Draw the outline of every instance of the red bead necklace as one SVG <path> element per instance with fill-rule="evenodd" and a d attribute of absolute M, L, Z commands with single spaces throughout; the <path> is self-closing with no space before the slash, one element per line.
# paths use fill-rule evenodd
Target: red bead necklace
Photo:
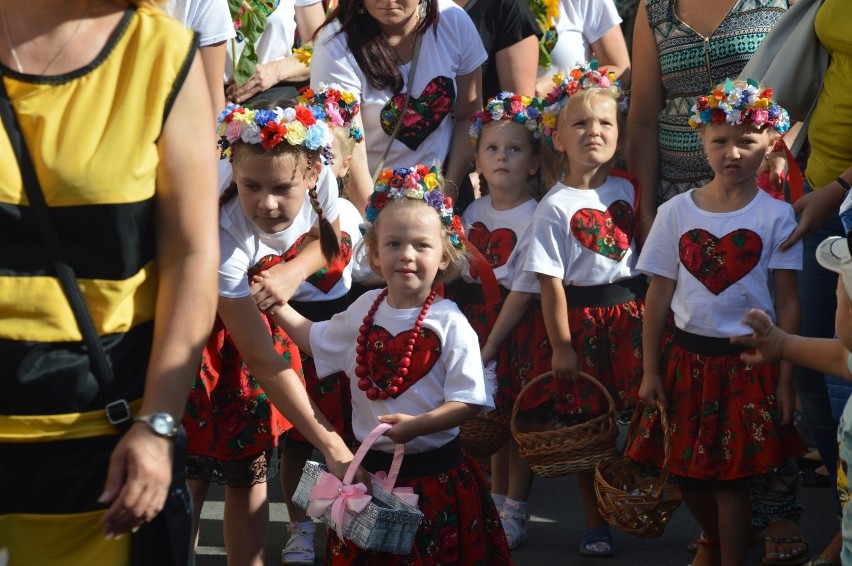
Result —
<path fill-rule="evenodd" d="M 379 399 L 384 400 L 398 392 L 399 386 L 403 384 L 407 376 L 415 343 L 420 334 L 420 329 L 438 290 L 433 288 L 424 303 L 410 336 L 407 341 L 404 355 L 390 384 L 384 389 L 379 388 L 371 378 L 367 364 L 368 340 L 368 333 L 378 307 L 388 294 L 388 290 L 386 287 L 377 297 L 365 316 L 359 330 L 359 335 L 357 339 L 355 375 L 359 378 L 358 385 L 359 389 L 365 392 L 368 399 L 373 400 Z"/>

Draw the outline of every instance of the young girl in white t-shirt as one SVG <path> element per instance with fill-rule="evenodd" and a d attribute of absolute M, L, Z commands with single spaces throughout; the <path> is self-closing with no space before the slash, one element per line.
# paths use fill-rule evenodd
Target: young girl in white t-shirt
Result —
<path fill-rule="evenodd" d="M 475 333 L 456 305 L 438 295 L 436 286 L 456 278 L 466 262 L 461 221 L 453 215 L 451 201 L 442 194 L 439 169 L 420 166 L 382 171 L 369 203 L 364 241 L 371 267 L 387 281 L 386 289 L 365 292 L 344 312 L 327 321 L 312 323 L 287 305 L 275 316 L 299 346 L 312 354 L 320 377 L 344 370 L 351 381 L 354 436 L 361 442 L 381 421 L 393 427 L 375 443 L 362 463 L 369 472 L 388 471 L 395 444 L 405 444 L 405 455 L 396 485 L 413 488 L 424 516 L 409 556 L 366 552 L 330 530 L 326 557 L 329 564 L 511 564 L 509 553 L 500 520 L 477 463 L 462 453 L 458 426 L 490 404 Z"/>
<path fill-rule="evenodd" d="M 660 206 L 637 267 L 652 276 L 643 329 L 644 371 L 639 394 L 648 407 L 628 455 L 639 462 L 659 466 L 662 460 L 662 434 L 655 408 L 658 401 L 665 404 L 671 433 L 669 471 L 676 478 L 688 507 L 703 530 L 695 563 L 745 564 L 751 529 L 749 488 L 753 478 L 773 472 L 788 458 L 805 448 L 790 424 L 795 403 L 791 364 L 751 366 L 740 358 L 742 347 L 731 345 L 731 338 L 753 332 L 741 319 L 745 310 L 754 307 L 764 310 L 783 331 L 796 331 L 800 315 L 796 278 L 802 263 L 801 242 L 783 252 L 780 247 L 797 225 L 792 207 L 759 189 L 754 179 L 774 138 L 790 126 L 787 115 L 757 83 L 728 80 L 697 100 L 689 123 L 697 129 L 715 177 L 708 184 L 675 197 Z M 670 311 L 674 316 L 674 337 L 663 339 Z"/>
<path fill-rule="evenodd" d="M 502 302 L 488 305 L 476 265 L 461 275 L 465 285 L 459 287 L 458 298 L 463 311 L 478 334 L 484 364 L 496 363 L 495 411 L 508 419 L 517 396 L 525 382 L 521 374 L 513 370 L 518 367 L 517 356 L 521 353 L 510 346 L 519 342 L 517 333 L 523 334 L 522 342 L 531 339 L 530 327 L 519 324 L 525 317 L 532 300 L 532 294 L 514 291 L 512 285 L 516 273 L 520 271 L 524 250 L 523 242 L 537 204 L 543 193 L 540 166 L 540 100 L 505 91 L 488 101 L 483 109 L 471 117 L 470 136 L 475 145 L 475 158 L 483 196 L 473 201 L 463 214 L 464 224 L 469 227 L 468 240 L 484 257 L 499 284 Z M 511 550 L 526 541 L 527 500 L 532 486 L 533 473 L 518 452 L 513 438 L 491 458 L 492 496 L 499 510 Z"/>
<path fill-rule="evenodd" d="M 544 161 L 556 183 L 536 207 L 524 270 L 536 274 L 540 285 L 542 312 L 552 354 L 551 369 L 557 378 L 570 379 L 571 383 L 553 385 L 572 389 L 573 412 L 585 418 L 604 413 L 608 408 L 603 398 L 589 381 L 577 379 L 579 371 L 593 376 L 610 391 L 618 411 L 634 406 L 641 377 L 641 325 L 647 281 L 636 269 L 638 184 L 608 170 L 617 150 L 619 133 L 617 101 L 622 92 L 611 73 L 597 70 L 597 61 L 575 67 L 545 99 L 543 127 L 560 159 Z M 592 469 L 577 474 L 587 527 L 578 549 L 582 555 L 603 557 L 612 555 L 611 532 L 597 510 Z"/>
<path fill-rule="evenodd" d="M 226 485 L 224 532 L 230 562 L 262 565 L 268 522 L 266 479 L 276 473 L 278 436 L 294 425 L 318 448 L 331 459 L 332 471 L 341 475 L 352 453 L 308 398 L 302 381 L 298 350 L 278 325 L 259 311 L 250 293 L 249 276 L 272 266 L 297 247 L 297 240 L 308 231 L 317 236 L 299 250 L 300 266 L 310 274 L 335 258 L 340 251 L 332 222 L 337 218 L 336 189 L 327 170 L 322 164 L 322 151 L 332 140 L 320 107 L 292 103 L 269 109 L 253 109 L 230 104 L 220 117 L 220 144 L 233 161 L 234 185 L 222 195 L 220 214 L 220 259 L 218 316 L 191 391 L 183 421 L 189 441 L 189 481 L 194 500 L 196 525 L 211 481 Z"/>

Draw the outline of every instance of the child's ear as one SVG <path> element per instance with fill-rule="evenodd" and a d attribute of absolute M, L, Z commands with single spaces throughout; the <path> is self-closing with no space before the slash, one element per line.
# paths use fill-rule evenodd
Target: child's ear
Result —
<path fill-rule="evenodd" d="M 529 176 L 534 176 L 539 172 L 541 165 L 541 158 L 540 153 L 535 153 L 532 157 L 530 165 Z"/>
<path fill-rule="evenodd" d="M 450 253 L 446 250 L 444 250 L 441 261 L 439 264 L 439 271 L 443 271 L 448 268 L 452 260 Z M 448 244 L 451 245 L 453 244 Z"/>
<path fill-rule="evenodd" d="M 348 174 L 350 167 L 352 159 L 352 155 L 351 154 L 343 158 L 338 174 L 338 178 L 343 178 Z"/>
<path fill-rule="evenodd" d="M 559 134 L 558 129 L 554 129 L 551 135 L 552 143 L 555 150 L 560 153 L 564 153 L 565 149 L 559 138 Z"/>

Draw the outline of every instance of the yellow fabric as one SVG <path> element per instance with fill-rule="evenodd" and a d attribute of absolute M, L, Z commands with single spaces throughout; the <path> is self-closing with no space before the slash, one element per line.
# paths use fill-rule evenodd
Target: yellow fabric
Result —
<path fill-rule="evenodd" d="M 831 182 L 852 165 L 852 82 L 852 36 L 849 32 L 852 27 L 852 11 L 848 0 L 825 0 L 818 13 L 815 24 L 817 35 L 829 52 L 831 59 L 816 107 L 813 112 L 808 132 L 811 150 L 806 172 L 809 183 L 815 189 L 820 189 Z"/>
<path fill-rule="evenodd" d="M 52 277 L 7 277 L 0 277 L 0 335 L 0 339 L 43 342 L 81 341 L 82 337 L 67 299 L 58 280 Z M 130 278 L 118 281 L 78 279 L 99 335 L 126 332 L 138 324 L 153 320 L 157 288 L 157 270 L 152 263 Z"/>
<path fill-rule="evenodd" d="M 117 434 L 116 428 L 106 420 L 104 408 L 92 412 L 56 415 L 14 416 L 0 415 L 0 443 L 43 442 L 60 441 L 113 435 Z M 132 414 L 138 414 L 141 406 L 141 399 L 129 403 Z"/>
<path fill-rule="evenodd" d="M 103 511 L 66 515 L 42 515 L 18 514 L 0 515 L 0 548 L 5 547 L 9 553 L 9 566 L 69 566 L 98 565 L 121 566 L 130 564 L 130 536 L 125 536 L 118 540 L 107 540 L 102 535 L 99 521 Z"/>

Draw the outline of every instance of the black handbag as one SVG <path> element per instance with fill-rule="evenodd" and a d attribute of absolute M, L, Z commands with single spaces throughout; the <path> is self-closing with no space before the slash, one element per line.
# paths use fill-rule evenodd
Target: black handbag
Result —
<path fill-rule="evenodd" d="M 0 116 L 16 156 L 31 209 L 41 233 L 45 249 L 71 307 L 89 353 L 93 374 L 98 382 L 104 402 L 107 419 L 124 434 L 133 421 L 128 402 L 124 399 L 116 399 L 109 395 L 110 386 L 114 381 L 113 373 L 72 267 L 63 260 L 62 246 L 51 217 L 10 99 L 0 75 Z M 192 512 L 193 508 L 186 477 L 187 440 L 185 432 L 181 426 L 174 438 L 172 480 L 163 510 L 151 521 L 143 525 L 131 538 L 131 563 L 135 566 L 187 566 L 194 565 Z"/>

